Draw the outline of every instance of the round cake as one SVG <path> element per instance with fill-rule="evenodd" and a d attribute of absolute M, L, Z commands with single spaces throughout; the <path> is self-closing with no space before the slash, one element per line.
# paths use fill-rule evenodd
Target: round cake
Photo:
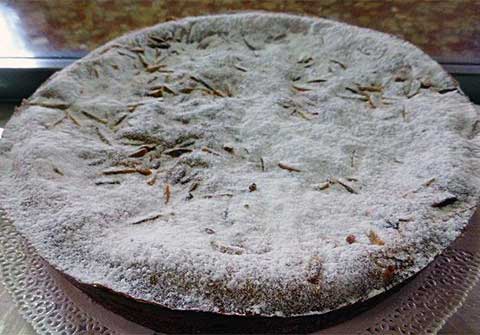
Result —
<path fill-rule="evenodd" d="M 0 205 L 4 214 L 52 266 L 83 284 L 102 286 L 124 295 L 175 310 L 214 312 L 232 315 L 290 316 L 320 314 L 369 298 L 401 282 L 424 268 L 460 234 L 477 205 L 479 193 L 480 118 L 474 107 L 455 82 L 435 61 L 411 44 L 386 34 L 327 20 L 279 14 L 245 13 L 182 19 L 158 25 L 115 39 L 53 76 L 16 110 L 0 141 Z"/>

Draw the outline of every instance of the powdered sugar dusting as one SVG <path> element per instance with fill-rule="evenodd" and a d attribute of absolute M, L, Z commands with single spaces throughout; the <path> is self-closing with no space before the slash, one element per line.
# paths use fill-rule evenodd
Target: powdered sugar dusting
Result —
<path fill-rule="evenodd" d="M 133 296 L 173 308 L 238 314 L 289 315 L 321 313 L 373 295 L 421 270 L 460 233 L 478 202 L 478 113 L 453 80 L 436 63 L 412 45 L 383 34 L 330 21 L 277 14 L 252 13 L 186 19 L 161 25 L 115 40 L 55 75 L 30 98 L 8 123 L 0 147 L 0 205 L 49 262 L 81 281 L 104 285 Z"/>

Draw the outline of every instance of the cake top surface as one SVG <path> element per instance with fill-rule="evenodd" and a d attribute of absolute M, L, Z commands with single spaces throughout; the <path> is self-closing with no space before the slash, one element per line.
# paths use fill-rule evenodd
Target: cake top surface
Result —
<path fill-rule="evenodd" d="M 0 207 L 48 262 L 81 282 L 102 285 L 137 298 L 172 308 L 237 314 L 290 315 L 321 313 L 371 296 L 421 270 L 459 234 L 476 207 L 478 194 L 478 113 L 448 74 L 439 65 L 411 44 L 381 33 L 326 20 L 278 14 L 246 13 L 193 18 L 164 23 L 114 40 L 51 77 L 12 117 L 0 142 Z"/>

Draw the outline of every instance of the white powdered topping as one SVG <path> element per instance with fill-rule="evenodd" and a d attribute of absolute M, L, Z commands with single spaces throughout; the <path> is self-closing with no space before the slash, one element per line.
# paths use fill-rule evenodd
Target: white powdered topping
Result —
<path fill-rule="evenodd" d="M 124 293 L 173 308 L 239 314 L 292 315 L 324 312 L 375 294 L 421 270 L 459 234 L 475 208 L 479 191 L 478 113 L 448 74 L 417 48 L 391 36 L 330 21 L 284 15 L 252 13 L 187 19 L 159 25 L 115 40 L 53 76 L 18 110 L 6 127 L 0 146 L 0 206 L 48 262 L 82 282 L 100 284 Z"/>

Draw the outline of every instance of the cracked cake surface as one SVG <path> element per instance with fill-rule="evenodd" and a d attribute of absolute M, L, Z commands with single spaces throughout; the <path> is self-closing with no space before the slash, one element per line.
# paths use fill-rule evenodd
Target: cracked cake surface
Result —
<path fill-rule="evenodd" d="M 133 297 L 175 309 L 196 310 L 242 315 L 251 314 L 287 316 L 322 313 L 371 297 L 420 271 L 458 236 L 476 207 L 479 193 L 479 116 L 473 104 L 465 97 L 454 80 L 438 64 L 413 45 L 389 35 L 328 20 L 279 14 L 246 13 L 181 19 L 119 37 L 54 75 L 17 109 L 0 139 L 0 209 L 50 264 L 81 282 L 102 285 Z"/>

